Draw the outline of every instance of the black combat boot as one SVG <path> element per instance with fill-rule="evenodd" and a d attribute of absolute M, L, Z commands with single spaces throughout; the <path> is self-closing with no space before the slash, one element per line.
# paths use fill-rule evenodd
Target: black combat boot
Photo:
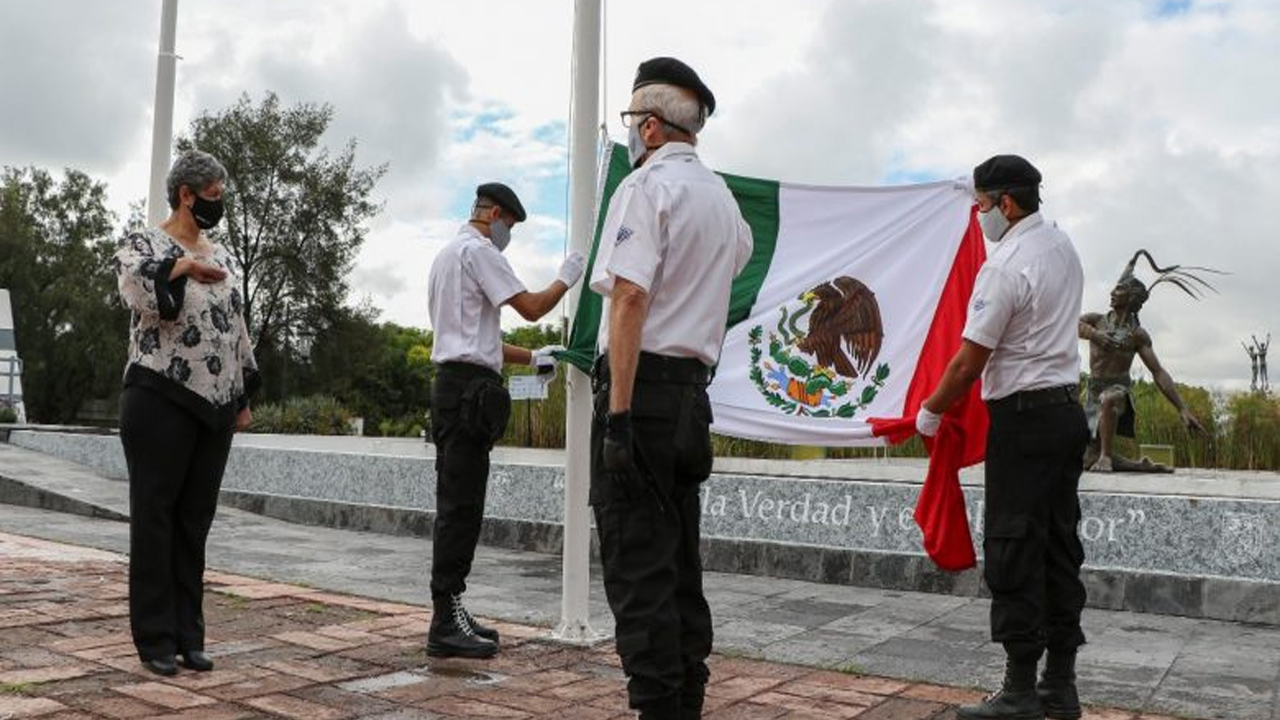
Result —
<path fill-rule="evenodd" d="M 1077 720 L 1083 715 L 1077 692 L 1075 668 L 1076 650 L 1057 652 L 1050 650 L 1047 655 L 1045 668 L 1036 688 L 1046 717 L 1055 720 Z"/>
<path fill-rule="evenodd" d="M 1045 716 L 1035 686 L 1038 656 L 1031 658 L 1023 657 L 1015 659 L 1013 656 L 1007 657 L 1005 677 L 1001 689 L 986 698 L 978 705 L 962 706 L 956 709 L 956 716 L 962 720 L 1043 720 Z"/>
<path fill-rule="evenodd" d="M 465 607 L 462 603 L 461 595 L 453 595 L 452 600 L 462 607 L 462 612 L 475 634 L 496 644 L 499 644 L 499 633 L 496 629 L 480 624 L 477 620 Z"/>
<path fill-rule="evenodd" d="M 468 620 L 465 609 L 462 605 L 459 596 L 444 596 L 434 602 L 434 612 L 428 636 L 427 651 L 428 656 L 437 658 L 456 657 L 485 659 L 493 657 L 498 652 L 498 645 L 492 641 L 478 636 Z"/>

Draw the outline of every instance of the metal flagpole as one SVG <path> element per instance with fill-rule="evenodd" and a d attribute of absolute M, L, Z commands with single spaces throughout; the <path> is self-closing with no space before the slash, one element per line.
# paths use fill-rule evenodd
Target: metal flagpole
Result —
<path fill-rule="evenodd" d="M 163 0 L 156 80 L 150 184 L 150 190 L 147 206 L 147 217 L 149 225 L 154 226 L 165 218 L 168 208 L 165 183 L 170 163 L 170 151 L 172 144 L 172 126 L 176 69 L 175 41 L 176 35 L 177 0 Z"/>
<path fill-rule="evenodd" d="M 570 642 L 590 642 L 597 637 L 590 627 L 588 602 L 590 529 L 588 511 L 589 468 L 588 464 L 591 411 L 590 377 L 575 367 L 568 366 L 563 536 L 562 618 L 553 635 L 558 639 Z M 588 255 L 595 216 L 599 112 L 601 0 L 576 0 L 572 70 L 572 103 L 570 111 L 570 193 L 569 232 L 570 250 Z M 568 295 L 568 317 L 575 315 L 578 293 L 577 289 Z"/>

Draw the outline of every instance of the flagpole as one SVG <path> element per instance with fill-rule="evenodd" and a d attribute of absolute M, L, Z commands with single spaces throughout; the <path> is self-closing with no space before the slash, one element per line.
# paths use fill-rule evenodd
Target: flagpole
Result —
<path fill-rule="evenodd" d="M 156 225 L 164 219 L 168 208 L 165 185 L 170 162 L 170 150 L 172 143 L 172 126 L 176 72 L 176 57 L 175 53 L 177 0 L 163 0 L 157 64 L 153 127 L 150 186 L 147 208 L 148 225 Z"/>
<path fill-rule="evenodd" d="M 591 401 L 590 377 L 574 366 L 568 365 L 563 533 L 562 618 L 552 636 L 562 641 L 584 643 L 597 638 L 589 623 L 589 561 L 590 529 L 588 507 Z M 601 0 L 575 0 L 569 147 L 570 155 L 570 190 L 569 235 L 570 249 L 585 256 L 589 253 L 595 215 L 600 83 L 600 58 Z M 575 317 L 578 292 L 567 294 L 567 315 Z"/>

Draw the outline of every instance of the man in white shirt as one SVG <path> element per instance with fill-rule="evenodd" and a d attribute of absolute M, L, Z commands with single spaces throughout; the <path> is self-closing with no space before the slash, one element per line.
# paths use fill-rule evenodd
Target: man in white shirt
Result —
<path fill-rule="evenodd" d="M 1038 213 L 1040 173 L 1022 157 L 1000 154 L 974 168 L 979 223 L 987 239 L 997 244 L 978 275 L 961 344 L 932 395 L 920 407 L 916 426 L 924 436 L 935 435 L 943 414 L 980 376 L 990 418 L 985 470 L 984 577 L 992 596 L 991 617 L 992 639 L 1003 644 L 1008 659 L 1002 689 L 976 705 L 957 708 L 957 715 L 965 720 L 1026 719 L 1075 720 L 1082 715 L 1075 687 L 1075 651 L 1086 641 L 1079 623 L 1086 592 L 1078 574 L 1085 555 L 1076 529 L 1079 520 L 1078 485 L 1088 430 L 1078 391 L 1080 363 L 1076 334 L 1083 289 L 1082 266 L 1069 238 Z M 1048 652 L 1043 677 L 1036 683 L 1037 665 L 1046 648 Z"/>
<path fill-rule="evenodd" d="M 590 499 L 598 527 L 605 593 L 616 620 L 616 646 L 627 675 L 630 704 L 643 720 L 700 718 L 709 673 L 705 661 L 712 647 L 712 622 L 702 587 L 699 488 L 711 473 L 710 404 L 705 390 L 723 343 L 733 278 L 746 266 L 752 251 L 752 235 L 724 181 L 702 165 L 695 151 L 698 133 L 715 106 L 714 96 L 691 68 L 674 58 L 655 58 L 639 65 L 629 110 L 622 117 L 630 131 L 629 150 L 635 171 L 624 180 L 609 203 L 590 286 L 605 298 L 600 329 L 600 354 L 595 367 Z"/>
<path fill-rule="evenodd" d="M 432 438 L 436 452 L 437 495 L 431 585 L 434 612 L 428 638 L 429 656 L 491 658 L 498 650 L 498 631 L 478 624 L 461 602 L 481 528 L 492 444 L 504 434 L 510 411 L 510 399 L 500 374 L 504 363 L 541 366 L 554 363 L 555 346 L 532 351 L 503 343 L 500 322 L 501 307 L 507 304 L 532 323 L 549 313 L 584 272 L 582 255 L 573 252 L 561 265 L 557 279 L 541 292 L 527 292 L 503 254 L 514 226 L 526 219 L 526 213 L 516 194 L 506 185 L 494 182 L 478 186 L 470 221 L 461 227 L 456 238 L 442 249 L 433 262 L 429 284 L 429 312 L 434 335 L 432 357 L 436 369 L 432 392 Z"/>

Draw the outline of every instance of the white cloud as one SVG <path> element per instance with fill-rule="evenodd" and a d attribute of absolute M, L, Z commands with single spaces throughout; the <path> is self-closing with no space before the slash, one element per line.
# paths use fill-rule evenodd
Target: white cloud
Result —
<path fill-rule="evenodd" d="M 1218 266 L 1234 274 L 1220 280 L 1221 293 L 1197 302 L 1158 288 L 1144 314 L 1160 357 L 1180 381 L 1237 386 L 1249 367 L 1238 341 L 1252 333 L 1277 332 L 1280 262 L 1270 245 L 1278 229 L 1267 201 L 1280 195 L 1280 94 L 1268 89 L 1280 70 L 1280 7 L 1272 0 L 1198 0 L 1171 12 L 1156 0 L 817 0 L 787 4 L 757 0 L 653 0 L 647 4 L 606 2 L 604 117 L 616 137 L 636 64 L 652 55 L 677 55 L 694 66 L 716 93 L 720 105 L 700 141 L 708 163 L 725 171 L 808 183 L 875 184 L 899 176 L 956 177 L 995 152 L 1019 152 L 1045 172 L 1045 211 L 1075 238 L 1088 274 L 1086 309 L 1105 309 L 1107 290 L 1135 248 L 1148 247 L 1160 262 Z M 507 254 L 531 289 L 551 281 L 563 246 L 564 124 L 568 118 L 572 4 L 502 0 L 480 3 L 222 0 L 217 3 L 180 2 L 177 130 L 202 109 L 227 106 L 244 91 L 256 98 L 270 88 L 287 101 L 330 101 L 336 109 L 330 145 L 357 137 L 360 163 L 391 162 L 377 193 L 386 209 L 374 223 L 351 283 L 394 321 L 425 326 L 426 278 L 434 252 L 454 234 L 470 189 L 483 179 L 504 179 L 537 211 L 517 232 Z M 0 86 L 5 90 L 5 112 L 0 115 L 0 164 L 73 165 L 108 180 L 116 210 L 145 193 L 158 4 L 52 0 L 0 3 Z"/>

